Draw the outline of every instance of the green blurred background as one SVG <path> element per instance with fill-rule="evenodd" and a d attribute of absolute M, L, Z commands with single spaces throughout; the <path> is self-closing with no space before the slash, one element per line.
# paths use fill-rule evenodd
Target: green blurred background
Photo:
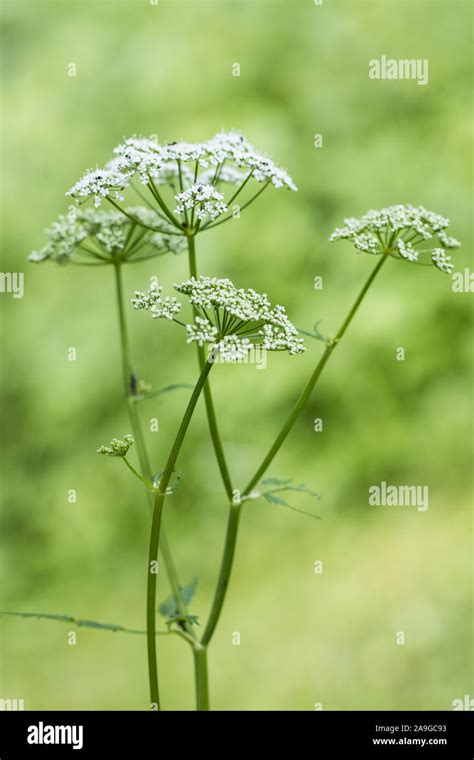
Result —
<path fill-rule="evenodd" d="M 374 263 L 369 256 L 355 256 L 349 244 L 327 244 L 328 236 L 342 218 L 395 202 L 421 204 L 449 217 L 463 247 L 455 254 L 457 271 L 468 266 L 472 242 L 470 180 L 470 117 L 471 3 L 459 2 L 232 2 L 34 2 L 3 0 L 3 118 L 2 271 L 25 271 L 25 298 L 2 294 L 2 388 L 4 397 L 2 609 L 62 613 L 143 628 L 149 520 L 141 488 L 118 461 L 97 456 L 96 447 L 129 430 L 122 399 L 112 270 L 28 265 L 26 254 L 43 243 L 42 229 L 68 206 L 63 192 L 89 167 L 104 163 L 125 135 L 156 133 L 161 141 L 206 139 L 222 128 L 236 128 L 290 171 L 299 187 L 299 194 L 270 190 L 239 219 L 198 238 L 198 262 L 202 273 L 230 277 L 239 285 L 262 290 L 286 306 L 295 324 L 309 328 L 320 318 L 322 331 L 333 335 Z M 319 503 L 297 496 L 290 503 L 321 515 L 321 522 L 260 501 L 246 506 L 229 597 L 210 653 L 211 703 L 217 709 L 344 709 L 450 709 L 452 700 L 472 692 L 470 411 L 472 364 L 469 336 L 471 294 L 452 292 L 451 278 L 434 269 L 390 263 L 381 274 L 268 475 L 304 481 L 323 496 Z M 148 701 L 145 638 L 78 629 L 76 646 L 67 645 L 68 625 L 3 617 L 0 697 L 24 698 L 26 709 L 144 709 Z M 218 366 L 212 386 L 235 483 L 242 487 L 262 457 L 323 349 L 311 339 L 305 357 L 270 356 L 268 368 Z M 198 575 L 200 587 L 191 611 L 206 619 L 216 577 L 226 524 L 226 504 L 200 407 L 180 458 L 183 486 L 167 504 L 165 519 L 183 583 Z M 195 381 L 195 350 L 178 341 L 174 329 L 130 311 L 133 352 L 140 375 L 158 387 Z M 192 660 L 185 643 L 174 636 L 158 641 L 164 707 L 193 709 Z M 160 432 L 146 434 L 157 470 L 162 467 L 188 396 L 184 390 L 142 404 L 143 420 L 158 417 Z M 368 60 L 381 55 L 429 59 L 429 84 L 368 80 Z M 369 507 L 368 486 L 382 482 L 430 486 L 430 509 Z M 168 285 L 187 276 L 185 256 L 164 258 L 126 270 L 126 293 L 145 286 L 151 273 Z M 159 596 L 169 594 L 164 572 L 159 578 Z M 315 417 L 324 418 L 324 433 L 312 432 Z M 406 646 L 396 646 L 396 632 L 405 631 Z M 323 276 L 323 291 L 312 288 L 315 275 Z M 68 489 L 77 489 L 77 504 L 68 504 Z M 406 361 L 395 361 L 398 346 L 405 347 Z M 77 362 L 66 360 L 71 345 L 77 349 Z M 314 134 L 323 134 L 323 148 L 314 148 Z M 71 61 L 78 67 L 75 79 L 66 74 Z M 323 575 L 313 573 L 316 560 L 323 561 Z M 232 64 L 240 63 L 241 77 L 232 77 Z M 240 632 L 241 646 L 231 643 L 234 631 Z"/>

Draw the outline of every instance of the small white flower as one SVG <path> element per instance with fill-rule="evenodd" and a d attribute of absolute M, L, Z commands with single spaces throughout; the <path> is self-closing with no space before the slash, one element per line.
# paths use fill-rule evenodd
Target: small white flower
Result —
<path fill-rule="evenodd" d="M 169 252 L 178 253 L 183 246 L 183 238 L 169 234 L 171 228 L 159 218 L 155 212 L 141 207 L 125 208 L 129 217 L 117 211 L 109 211 L 81 208 L 75 209 L 73 214 L 62 215 L 45 231 L 48 241 L 39 251 L 33 251 L 28 257 L 30 261 L 37 262 L 49 259 L 62 263 L 94 258 L 104 261 L 113 260 L 117 254 L 123 262 L 141 256 L 151 256 Z M 133 223 L 130 217 L 137 220 L 137 230 L 142 233 L 138 241 L 131 233 Z M 147 229 L 143 234 L 140 225 L 144 225 Z"/>
<path fill-rule="evenodd" d="M 237 289 L 229 279 L 198 277 L 174 286 L 177 291 L 187 296 L 196 313 L 195 321 L 187 327 L 188 342 L 198 341 L 200 345 L 207 343 L 221 355 L 224 360 L 236 361 L 246 356 L 248 352 L 257 345 L 267 350 L 287 350 L 292 356 L 306 350 L 295 326 L 290 322 L 283 307 L 279 305 L 272 307 L 266 295 L 258 293 L 252 289 Z"/>
<path fill-rule="evenodd" d="M 92 198 L 95 206 L 99 207 L 104 197 L 114 201 L 123 199 L 122 192 L 128 187 L 135 177 L 144 185 L 169 185 L 176 190 L 177 185 L 182 193 L 189 191 L 197 184 L 204 186 L 225 183 L 241 185 L 250 178 L 259 183 L 271 183 L 275 188 L 285 187 L 295 191 L 296 185 L 286 171 L 276 165 L 268 156 L 258 151 L 239 133 L 231 131 L 219 133 L 206 142 L 197 143 L 179 142 L 160 144 L 154 139 L 133 135 L 114 149 L 114 157 L 103 167 L 88 172 L 66 193 L 81 201 Z M 224 205 L 220 208 L 217 201 L 206 211 L 200 209 L 201 219 L 207 212 L 212 219 L 223 212 Z M 224 203 L 223 197 L 219 203 Z M 180 202 L 180 206 L 187 207 Z"/>
<path fill-rule="evenodd" d="M 279 305 L 272 307 L 266 295 L 258 293 L 252 289 L 245 290 L 236 288 L 230 280 L 200 276 L 174 286 L 178 292 L 188 297 L 194 311 L 194 321 L 185 325 L 187 343 L 197 342 L 201 346 L 208 344 L 213 352 L 218 354 L 226 361 L 241 361 L 256 346 L 273 351 L 287 350 L 291 356 L 304 352 L 305 348 L 296 328 L 289 320 L 283 307 Z M 153 279 L 148 293 L 136 292 L 132 302 L 135 309 L 149 310 L 152 315 L 172 319 L 181 307 L 175 298 L 162 298 L 162 288 Z"/>
<path fill-rule="evenodd" d="M 112 168 L 89 170 L 81 179 L 66 192 L 66 196 L 71 196 L 79 202 L 93 196 L 95 208 L 100 207 L 103 198 L 113 195 L 114 199 L 121 200 L 123 199 L 121 192 L 129 183 L 130 174 L 125 174 Z"/>
<path fill-rule="evenodd" d="M 437 248 L 433 250 L 431 258 L 436 267 L 442 271 L 449 274 L 453 271 L 454 267 L 451 261 L 451 256 L 447 256 L 443 248 Z"/>
<path fill-rule="evenodd" d="M 405 243 L 401 238 L 397 242 L 397 247 L 401 257 L 413 262 L 418 260 L 418 253 L 413 247 L 411 243 Z"/>
<path fill-rule="evenodd" d="M 164 318 L 172 321 L 174 317 L 181 310 L 181 305 L 178 300 L 174 297 L 167 296 L 163 298 L 162 293 L 163 288 L 152 279 L 148 293 L 136 291 L 132 300 L 132 304 L 134 309 L 138 310 L 142 309 L 150 311 L 152 318 Z"/>
<path fill-rule="evenodd" d="M 209 141 L 208 146 L 213 153 L 216 162 L 229 161 L 233 162 L 237 168 L 244 168 L 251 172 L 254 179 L 258 182 L 271 182 L 276 188 L 285 187 L 293 191 L 297 190 L 296 185 L 286 171 L 277 166 L 266 154 L 257 151 L 239 132 L 219 132 Z"/>
<path fill-rule="evenodd" d="M 218 331 L 217 327 L 213 326 L 209 320 L 200 316 L 196 316 L 193 324 L 186 324 L 187 339 L 187 343 L 197 342 L 200 347 L 207 343 L 215 342 L 218 335 Z"/>
<path fill-rule="evenodd" d="M 178 205 L 176 209 L 176 213 L 184 213 L 185 211 L 195 209 L 197 218 L 203 220 L 207 214 L 213 220 L 228 210 L 222 194 L 215 189 L 213 185 L 196 183 L 191 186 L 191 187 L 175 196 Z"/>
<path fill-rule="evenodd" d="M 461 246 L 461 244 L 456 238 L 446 235 L 445 231 L 441 230 L 438 235 L 439 240 L 443 247 L 449 249 L 453 249 L 457 248 Z"/>
<path fill-rule="evenodd" d="M 370 210 L 360 218 L 348 218 L 344 220 L 344 226 L 335 229 L 329 238 L 331 242 L 338 240 L 348 240 L 352 242 L 357 252 L 363 251 L 374 254 L 385 254 L 414 263 L 418 262 L 425 254 L 431 255 L 431 260 L 441 271 L 450 272 L 449 256 L 444 258 L 444 248 L 456 248 L 460 246 L 460 242 L 446 234 L 446 229 L 449 225 L 448 219 L 421 206 L 416 207 L 409 204 L 399 204 L 377 210 Z M 443 248 L 436 247 L 436 242 L 426 247 L 426 242 L 437 239 Z M 438 252 L 443 251 L 443 256 Z"/>
<path fill-rule="evenodd" d="M 374 254 L 378 252 L 379 246 L 379 241 L 373 234 L 369 233 L 360 233 L 354 240 L 354 242 L 357 252 L 363 252 L 370 253 Z"/>

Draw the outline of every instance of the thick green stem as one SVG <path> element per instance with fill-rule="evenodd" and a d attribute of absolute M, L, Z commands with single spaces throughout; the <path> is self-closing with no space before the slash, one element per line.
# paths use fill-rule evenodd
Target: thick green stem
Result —
<path fill-rule="evenodd" d="M 224 452 L 223 447 L 218 428 L 211 390 L 209 381 L 207 381 L 204 387 L 204 394 L 207 418 L 211 437 L 218 466 L 228 498 L 232 498 L 233 489 L 231 479 Z M 189 269 L 191 277 L 197 278 L 197 268 L 196 261 L 195 240 L 193 235 L 189 235 L 187 239 L 188 243 L 188 247 Z M 196 343 L 199 366 L 201 370 L 206 362 L 204 348 Z"/>
<path fill-rule="evenodd" d="M 364 285 L 334 339 L 329 342 L 308 383 L 300 396 L 269 451 L 242 493 L 242 497 L 248 495 L 259 481 L 268 468 L 284 442 L 299 415 L 307 403 L 322 372 L 335 347 L 339 343 L 353 319 L 369 288 L 388 256 L 385 252 Z M 217 585 L 208 622 L 201 640 L 202 644 L 207 646 L 212 638 L 222 610 L 231 574 L 238 532 L 241 508 L 241 504 L 231 503 L 229 510 L 226 538 Z"/>
<path fill-rule="evenodd" d="M 211 355 L 205 363 L 192 394 L 182 420 L 160 481 L 160 490 L 155 497 L 149 551 L 147 580 L 147 632 L 148 660 L 151 704 L 158 703 L 158 686 L 156 652 L 156 598 L 157 562 L 162 513 L 167 490 L 183 442 L 197 402 L 205 384 L 208 375 L 212 367 L 214 355 Z"/>
<path fill-rule="evenodd" d="M 196 707 L 198 711 L 209 711 L 208 675 L 207 662 L 207 648 L 198 643 L 193 646 L 194 667 L 195 671 L 196 697 Z"/>

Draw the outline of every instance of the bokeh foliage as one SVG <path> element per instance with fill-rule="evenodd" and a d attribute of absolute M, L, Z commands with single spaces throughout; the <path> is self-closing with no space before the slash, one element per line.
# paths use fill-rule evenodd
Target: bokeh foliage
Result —
<path fill-rule="evenodd" d="M 25 271 L 24 300 L 1 293 L 3 422 L 3 609 L 57 612 L 135 627 L 144 625 L 146 558 L 149 524 L 141 489 L 119 462 L 98 457 L 96 446 L 130 430 L 122 406 L 112 271 L 26 264 L 26 253 L 42 243 L 42 229 L 68 206 L 63 193 L 86 169 L 104 162 L 124 135 L 156 133 L 162 141 L 206 139 L 221 128 L 236 128 L 290 170 L 300 192 L 269 191 L 239 219 L 198 238 L 198 262 L 202 273 L 227 276 L 284 304 L 296 324 L 334 334 L 374 261 L 354 254 L 349 244 L 328 244 L 327 237 L 342 218 L 398 201 L 422 204 L 452 219 L 452 233 L 463 241 L 456 268 L 468 267 L 472 242 L 469 154 L 471 5 L 464 2 L 282 2 L 107 2 L 3 0 L 2 271 Z M 316 510 L 323 519 L 317 522 L 262 501 L 246 507 L 232 585 L 210 659 L 213 706 L 225 709 L 312 709 L 316 701 L 328 709 L 450 709 L 452 700 L 472 691 L 469 556 L 471 528 L 470 510 L 471 294 L 453 294 L 450 278 L 435 270 L 389 262 L 327 369 L 318 390 L 268 474 L 303 481 L 323 496 L 316 505 L 297 495 L 295 505 Z M 62 624 L 2 619 L 2 696 L 24 698 L 27 708 L 143 709 L 147 701 L 145 642 L 138 637 L 83 630 L 72 648 Z M 242 486 L 265 451 L 323 348 L 314 340 L 304 357 L 270 356 L 268 368 L 219 366 L 212 381 L 234 480 Z M 225 529 L 226 506 L 201 407 L 181 456 L 182 487 L 167 505 L 166 520 L 184 584 L 198 574 L 199 587 L 192 613 L 207 616 Z M 157 386 L 195 381 L 195 350 L 178 341 L 173 327 L 129 311 L 134 354 L 141 376 Z M 171 637 L 160 642 L 164 702 L 166 707 L 192 708 L 191 660 L 184 643 Z M 188 395 L 184 389 L 142 405 L 143 420 L 158 416 L 160 431 L 147 436 L 157 470 L 161 469 Z M 430 510 L 368 507 L 367 487 L 380 482 L 430 485 Z M 383 55 L 429 59 L 430 83 L 369 81 L 367 60 Z M 127 269 L 126 291 L 144 287 L 152 273 L 168 286 L 186 276 L 186 259 L 169 257 Z M 324 433 L 312 432 L 315 417 L 324 418 Z M 394 359 L 399 345 L 406 349 L 405 363 Z M 77 504 L 66 501 L 70 488 L 78 489 Z M 396 647 L 395 634 L 403 630 L 407 644 Z M 323 276 L 323 291 L 312 288 L 315 275 Z M 77 362 L 66 361 L 70 346 L 77 348 Z M 313 147 L 315 133 L 323 134 L 323 148 Z M 324 562 L 323 575 L 313 573 L 316 559 Z M 232 632 L 241 632 L 241 646 L 232 646 Z M 66 74 L 71 61 L 78 67 L 75 79 Z M 234 62 L 241 64 L 241 77 L 231 76 Z M 170 592 L 161 575 L 162 599 Z"/>

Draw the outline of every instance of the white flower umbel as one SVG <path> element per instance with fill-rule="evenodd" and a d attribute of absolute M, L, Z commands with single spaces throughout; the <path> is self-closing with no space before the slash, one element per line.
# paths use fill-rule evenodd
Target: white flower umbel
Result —
<path fill-rule="evenodd" d="M 178 300 L 174 297 L 167 296 L 163 298 L 162 293 L 163 288 L 155 282 L 157 281 L 152 279 L 148 293 L 137 291 L 136 290 L 132 302 L 134 309 L 138 310 L 142 309 L 150 311 L 152 318 L 165 318 L 171 321 L 180 310 L 181 306 Z"/>
<path fill-rule="evenodd" d="M 175 289 L 180 293 L 187 296 L 193 308 L 195 316 L 193 322 L 185 325 L 188 344 L 195 342 L 202 346 L 206 344 L 225 361 L 236 361 L 243 358 L 256 346 L 271 351 L 287 351 L 292 355 L 301 354 L 305 349 L 297 329 L 289 320 L 283 307 L 278 305 L 273 308 L 265 294 L 259 294 L 252 289 L 246 290 L 236 288 L 230 280 L 205 277 L 191 279 L 181 284 L 175 285 Z M 137 292 L 132 302 L 135 309 L 148 309 L 153 316 L 173 319 L 180 308 L 175 299 L 163 299 L 161 295 L 162 289 L 153 280 L 150 290 L 146 293 Z"/>
<path fill-rule="evenodd" d="M 448 256 L 443 248 L 435 248 L 432 253 L 431 258 L 434 265 L 443 272 L 450 274 L 453 270 L 454 266 L 451 262 L 451 256 Z"/>
<path fill-rule="evenodd" d="M 178 253 L 184 244 L 181 238 L 170 234 L 170 226 L 161 220 L 154 211 L 139 207 L 125 208 L 126 216 L 121 212 L 79 208 L 66 215 L 62 215 L 45 231 L 48 241 L 40 250 L 31 252 L 29 259 L 34 262 L 40 262 L 48 259 L 61 263 L 91 261 L 102 263 L 132 260 L 136 261 L 170 252 Z"/>
<path fill-rule="evenodd" d="M 84 201 L 91 197 L 93 198 L 94 206 L 99 208 L 103 199 L 109 196 L 117 200 L 123 200 L 122 191 L 128 186 L 131 173 L 124 173 L 111 167 L 109 168 L 90 170 L 74 185 L 66 192 L 66 196 L 71 196 L 78 202 Z"/>
<path fill-rule="evenodd" d="M 450 256 L 446 256 L 445 249 L 453 249 L 460 246 L 459 241 L 447 235 L 446 230 L 449 225 L 448 219 L 421 206 L 403 205 L 394 205 L 380 210 L 370 210 L 360 218 L 348 218 L 344 220 L 344 226 L 335 230 L 330 237 L 330 241 L 347 240 L 352 242 L 357 252 L 364 252 L 372 254 L 387 254 L 395 258 L 414 263 L 423 263 L 422 259 L 426 257 L 443 272 L 450 273 L 453 269 Z M 434 241 L 430 245 L 427 241 Z"/>
<path fill-rule="evenodd" d="M 257 182 L 271 182 L 276 188 L 285 187 L 293 191 L 297 190 L 296 185 L 286 171 L 279 167 L 265 154 L 256 150 L 240 133 L 232 131 L 228 132 L 219 133 L 209 141 L 208 147 L 213 157 L 213 163 L 229 162 L 239 169 L 247 169 Z"/>
<path fill-rule="evenodd" d="M 138 172 L 143 183 L 147 184 L 150 177 L 161 182 L 161 175 L 171 172 L 174 177 L 178 174 L 177 165 L 181 163 L 183 179 L 188 179 L 192 172 L 184 166 L 188 163 L 197 163 L 198 168 L 209 169 L 205 179 L 215 184 L 211 167 L 223 166 L 216 178 L 224 182 L 240 182 L 251 171 L 255 180 L 262 182 L 270 181 L 276 187 L 286 187 L 294 191 L 298 188 L 286 171 L 279 167 L 265 154 L 256 150 L 240 133 L 233 131 L 227 132 L 221 131 L 205 143 L 174 142 L 162 145 L 149 138 L 133 136 L 115 148 L 116 159 L 112 160 L 106 167 L 109 171 L 119 171 L 127 178 Z"/>
<path fill-rule="evenodd" d="M 150 191 L 149 200 L 162 218 L 167 220 L 184 235 L 192 234 L 211 225 L 217 217 L 223 214 L 244 188 L 251 187 L 253 182 L 264 185 L 241 204 L 241 209 L 250 205 L 268 185 L 297 191 L 296 185 L 286 171 L 277 165 L 265 154 L 256 150 L 241 134 L 232 131 L 218 133 L 208 141 L 199 143 L 177 142 L 161 144 L 154 139 L 137 136 L 130 137 L 114 149 L 114 156 L 104 167 L 89 171 L 67 193 L 80 203 L 91 197 L 98 207 L 104 198 L 120 208 L 119 201 L 123 201 L 123 193 L 131 186 L 140 197 L 140 192 L 134 180 Z M 166 186 L 172 189 L 174 198 L 178 200 L 177 216 L 172 214 L 169 201 L 166 197 Z M 221 195 L 217 195 L 217 185 L 234 185 L 236 189 L 230 192 L 227 200 Z M 196 192 L 205 192 L 210 196 L 198 200 Z"/>
<path fill-rule="evenodd" d="M 228 210 L 222 194 L 216 190 L 214 186 L 210 184 L 193 184 L 192 186 L 175 196 L 177 202 L 176 213 L 183 214 L 188 210 L 194 210 L 197 218 L 202 220 L 207 216 L 214 220 Z"/>

